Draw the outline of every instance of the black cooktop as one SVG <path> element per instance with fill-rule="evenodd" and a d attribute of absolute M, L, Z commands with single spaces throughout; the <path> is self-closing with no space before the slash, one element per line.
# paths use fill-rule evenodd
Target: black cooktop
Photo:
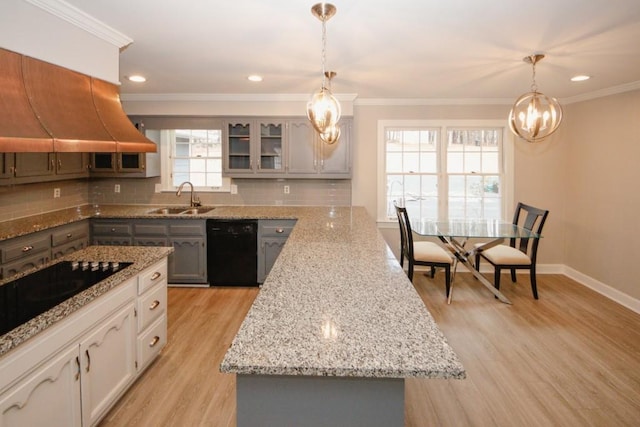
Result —
<path fill-rule="evenodd" d="M 0 286 L 0 336 L 43 313 L 64 301 L 83 291 L 132 264 L 133 263 L 95 262 L 85 261 L 77 262 L 63 261 L 17 279 Z"/>

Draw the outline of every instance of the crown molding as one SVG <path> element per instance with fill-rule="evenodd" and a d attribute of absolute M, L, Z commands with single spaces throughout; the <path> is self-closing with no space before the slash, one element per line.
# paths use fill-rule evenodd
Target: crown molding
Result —
<path fill-rule="evenodd" d="M 24 0 L 27 2 L 97 37 L 121 49 L 134 41 L 127 36 L 103 23 L 77 8 L 61 0 Z"/>
<path fill-rule="evenodd" d="M 120 98 L 124 101 L 137 102 L 306 102 L 309 98 L 309 94 L 226 94 L 204 93 L 180 93 L 152 94 L 122 93 Z M 513 105 L 515 98 L 385 98 L 359 98 L 354 92 L 345 94 L 333 94 L 340 102 L 353 102 L 353 106 L 432 106 L 455 105 Z M 640 81 L 630 83 L 575 96 L 559 99 L 563 106 L 570 104 L 640 89 Z"/>
<path fill-rule="evenodd" d="M 438 98 L 440 99 L 432 98 L 358 98 L 353 104 L 357 106 L 423 106 L 462 105 L 512 105 L 515 99 L 497 98 Z"/>
<path fill-rule="evenodd" d="M 584 94 L 566 98 L 562 100 L 562 104 L 569 104 L 591 100 L 617 94 L 622 93 L 628 92 L 640 89 L 640 81 L 636 81 L 621 85 L 603 89 Z"/>
<path fill-rule="evenodd" d="M 277 102 L 307 102 L 309 99 L 309 94 L 226 94 L 204 93 L 177 93 L 155 94 L 125 93 L 121 93 L 121 100 L 131 102 Z M 358 94 L 333 94 L 340 102 L 353 102 Z"/>

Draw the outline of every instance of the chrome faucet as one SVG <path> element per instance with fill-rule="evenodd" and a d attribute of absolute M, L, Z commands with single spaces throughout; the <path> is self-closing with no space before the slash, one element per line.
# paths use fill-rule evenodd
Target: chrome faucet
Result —
<path fill-rule="evenodd" d="M 180 196 L 182 192 L 182 190 L 185 184 L 189 184 L 191 187 L 191 195 L 190 206 L 192 207 L 196 207 L 201 206 L 201 202 L 199 198 L 194 194 L 194 187 L 192 183 L 188 181 L 185 181 L 179 185 L 178 189 L 176 193 L 176 196 Z"/>

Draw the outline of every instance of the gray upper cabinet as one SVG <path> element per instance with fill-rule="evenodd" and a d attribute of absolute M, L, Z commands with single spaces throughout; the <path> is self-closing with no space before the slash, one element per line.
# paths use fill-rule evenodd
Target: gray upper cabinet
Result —
<path fill-rule="evenodd" d="M 225 119 L 223 129 L 223 174 L 230 177 L 241 178 L 269 177 L 274 178 L 351 178 L 351 119 L 342 119 L 341 124 L 341 138 L 336 144 L 329 146 L 321 141 L 306 118 L 274 119 L 270 118 Z"/>
<path fill-rule="evenodd" d="M 14 164 L 14 157 L 13 153 L 0 153 L 0 184 L 3 184 L 13 178 Z"/>
<path fill-rule="evenodd" d="M 4 153 L 0 159 L 0 184 L 16 184 L 62 180 L 76 178 L 83 178 L 89 176 L 88 165 L 89 154 L 72 152 L 64 153 Z"/>
<path fill-rule="evenodd" d="M 223 122 L 223 159 L 223 172 L 226 176 L 235 177 L 254 177 L 258 175 L 282 175 L 284 171 L 285 124 L 285 120 L 267 118 L 261 119 L 228 119 Z"/>
<path fill-rule="evenodd" d="M 102 177 L 128 177 L 135 178 L 160 176 L 160 157 L 159 153 L 91 153 L 91 176 Z"/>
<path fill-rule="evenodd" d="M 339 140 L 334 144 L 330 145 L 323 142 L 319 137 L 307 119 L 292 120 L 288 124 L 288 140 L 287 163 L 288 176 L 296 178 L 351 178 L 351 134 L 352 120 L 343 118 L 340 122 L 341 135 Z"/>

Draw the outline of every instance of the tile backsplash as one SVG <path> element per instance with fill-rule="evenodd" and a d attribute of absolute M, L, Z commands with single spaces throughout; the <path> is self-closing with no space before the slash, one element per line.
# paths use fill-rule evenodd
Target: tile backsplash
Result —
<path fill-rule="evenodd" d="M 13 219 L 86 204 L 180 204 L 185 205 L 189 203 L 189 192 L 185 191 L 179 198 L 174 192 L 155 193 L 155 188 L 160 178 L 138 179 L 125 178 L 94 179 L 73 180 L 31 184 L 0 186 L 0 221 Z M 318 205 L 337 206 L 351 206 L 351 180 L 338 180 L 250 179 L 234 179 L 233 183 L 238 186 L 238 194 L 197 192 L 203 204 L 252 205 L 296 205 L 314 206 Z M 55 188 L 60 189 L 60 197 L 53 198 Z M 114 191 L 116 185 L 120 185 L 120 194 Z M 284 186 L 289 186 L 289 194 L 284 193 Z"/>

